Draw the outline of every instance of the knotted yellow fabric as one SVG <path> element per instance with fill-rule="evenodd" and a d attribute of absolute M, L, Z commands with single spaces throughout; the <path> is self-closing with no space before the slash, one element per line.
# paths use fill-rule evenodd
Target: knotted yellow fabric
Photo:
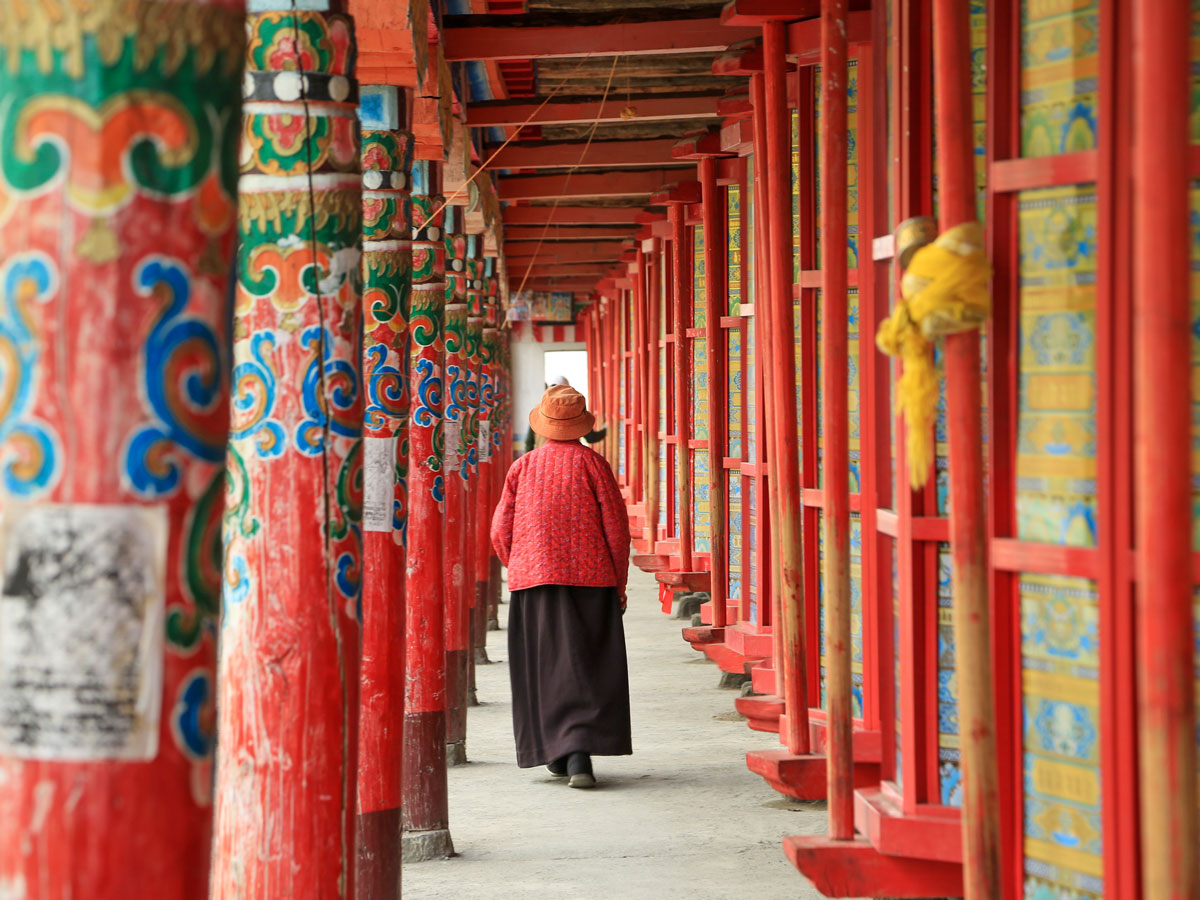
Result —
<path fill-rule="evenodd" d="M 984 252 L 983 229 L 978 222 L 968 222 L 952 228 L 913 252 L 901 280 L 901 296 L 890 317 L 880 324 L 875 342 L 881 351 L 900 358 L 904 368 L 896 390 L 896 410 L 903 413 L 907 424 L 907 450 L 910 484 L 915 491 L 925 485 L 934 459 L 934 427 L 939 395 L 938 375 L 932 359 L 931 345 L 938 337 L 979 328 L 990 313 L 990 266 Z M 905 258 L 900 245 L 902 225 L 897 231 L 898 257 Z"/>

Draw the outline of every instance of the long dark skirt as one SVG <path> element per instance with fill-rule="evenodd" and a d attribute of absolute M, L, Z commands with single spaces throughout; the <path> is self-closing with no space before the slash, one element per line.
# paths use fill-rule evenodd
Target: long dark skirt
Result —
<path fill-rule="evenodd" d="M 508 626 L 508 645 L 518 766 L 525 768 L 543 765 L 576 751 L 602 756 L 630 755 L 632 751 L 627 661 L 622 618 L 615 588 L 548 585 L 512 592 Z"/>

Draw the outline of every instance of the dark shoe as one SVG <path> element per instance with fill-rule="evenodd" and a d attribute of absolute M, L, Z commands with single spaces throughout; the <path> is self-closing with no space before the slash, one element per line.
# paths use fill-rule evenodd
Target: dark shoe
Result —
<path fill-rule="evenodd" d="M 564 777 L 568 776 L 568 757 L 562 757 L 547 764 L 547 769 L 552 776 L 557 777 Z"/>
<path fill-rule="evenodd" d="M 571 754 L 567 760 L 567 773 L 569 777 L 569 786 L 573 788 L 593 788 L 596 783 L 592 768 L 590 756 L 582 752 L 576 752 Z"/>

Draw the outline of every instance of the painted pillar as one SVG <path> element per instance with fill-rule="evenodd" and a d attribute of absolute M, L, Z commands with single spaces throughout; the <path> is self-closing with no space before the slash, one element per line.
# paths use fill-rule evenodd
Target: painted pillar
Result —
<path fill-rule="evenodd" d="M 631 472 L 629 502 L 634 504 L 644 501 L 646 471 L 644 455 L 646 424 L 644 394 L 646 375 L 643 350 L 645 339 L 645 259 L 640 247 L 635 252 L 636 261 L 627 268 L 634 287 L 629 301 L 631 305 L 630 316 L 631 323 L 629 348 L 631 352 L 629 395 L 628 401 L 633 425 L 630 438 L 631 442 L 629 467 Z"/>
<path fill-rule="evenodd" d="M 662 501 L 660 494 L 660 437 L 659 432 L 660 404 L 665 403 L 665 398 L 661 396 L 659 379 L 660 355 L 659 349 L 662 309 L 662 295 L 660 277 L 661 255 L 661 240 L 653 236 L 649 243 L 647 275 L 648 289 L 648 342 L 649 346 L 647 375 L 648 387 L 648 401 L 646 410 L 647 438 L 646 452 L 648 477 L 646 504 L 646 515 L 648 527 L 649 552 L 654 554 L 658 536 L 659 506 Z"/>
<path fill-rule="evenodd" d="M 1136 512 L 1139 727 L 1143 893 L 1146 898 L 1191 898 L 1197 896 L 1197 793 L 1192 552 L 1191 397 L 1181 376 L 1191 365 L 1191 316 L 1189 240 L 1189 4 L 1180 0 L 1135 4 L 1134 11 L 1134 216 L 1134 332 Z"/>
<path fill-rule="evenodd" d="M 401 779 L 403 736 L 405 599 L 405 553 L 407 449 L 410 397 L 408 387 L 408 320 L 412 278 L 411 211 L 410 184 L 414 139 L 409 131 L 362 131 L 363 202 L 364 420 L 363 455 L 363 621 L 359 739 L 358 803 L 358 898 L 366 900 L 400 897 Z"/>
<path fill-rule="evenodd" d="M 493 461 L 491 420 L 495 397 L 494 368 L 498 301 L 496 271 L 497 261 L 493 256 L 483 259 L 483 293 L 480 299 L 480 309 L 482 329 L 480 344 L 480 404 L 477 449 L 480 473 L 476 495 L 476 547 L 474 557 L 477 607 L 482 607 L 482 632 L 477 625 L 473 637 L 474 654 L 472 665 L 478 664 L 477 656 L 481 648 L 486 658 L 486 631 L 491 630 L 498 613 L 491 608 L 488 586 L 491 568 L 490 521 L 496 498 L 493 486 L 495 481 L 494 468 L 500 463 Z"/>
<path fill-rule="evenodd" d="M 980 337 L 976 330 L 946 336 L 944 354 L 949 454 L 950 536 L 961 764 L 963 780 L 963 881 L 966 900 L 998 897 L 1002 890 L 998 784 L 996 764 L 997 744 L 989 627 L 988 552 L 983 460 Z M 969 8 L 956 0 L 933 0 L 933 14 L 939 223 L 942 231 L 977 219 L 970 56 Z"/>
<path fill-rule="evenodd" d="M 486 260 L 486 289 L 484 320 L 485 334 L 483 351 L 487 356 L 484 364 L 490 366 L 488 381 L 490 396 L 487 400 L 487 454 L 489 466 L 489 476 L 487 484 L 487 510 L 482 526 L 484 533 L 482 538 L 488 563 L 487 576 L 487 631 L 499 631 L 498 610 L 501 592 L 501 563 L 492 551 L 490 540 L 490 524 L 492 513 L 498 503 L 503 484 L 498 472 L 507 470 L 506 460 L 512 459 L 511 444 L 505 454 L 500 453 L 501 430 L 497 424 L 497 413 L 499 406 L 498 364 L 501 317 L 500 279 L 499 258 L 489 256 Z M 488 663 L 485 635 L 476 644 L 475 664 Z"/>
<path fill-rule="evenodd" d="M 443 374 L 445 352 L 443 334 L 446 283 L 440 169 L 436 163 L 422 162 L 413 165 L 413 280 L 410 318 L 410 382 L 413 403 L 409 430 L 407 595 L 406 624 L 406 683 L 403 773 L 404 862 L 445 857 L 454 852 L 449 830 L 446 770 L 446 680 L 443 531 L 445 508 L 445 478 L 443 470 Z"/>
<path fill-rule="evenodd" d="M 709 390 L 707 407 L 709 459 L 710 535 L 710 593 L 714 627 L 726 627 L 728 568 L 726 498 L 724 458 L 726 445 L 727 407 L 726 354 L 723 345 L 725 334 L 721 327 L 721 319 L 727 311 L 727 253 L 725 192 L 717 185 L 717 158 L 710 156 L 700 158 L 698 169 L 702 192 L 705 281 L 705 311 Z"/>
<path fill-rule="evenodd" d="M 223 609 L 219 666 L 216 831 L 211 896 L 220 900 L 251 897 L 354 897 L 361 571 L 362 402 L 358 383 L 362 334 L 361 179 L 352 25 L 345 16 L 305 11 L 273 11 L 249 16 L 239 206 L 238 281 L 234 315 L 233 408 L 225 487 Z"/>
<path fill-rule="evenodd" d="M 8 39 L 0 50 L 0 495 L 3 598 L 0 608 L 0 897 L 198 900 L 207 897 L 211 838 L 216 632 L 220 587 L 220 521 L 229 396 L 229 289 L 234 233 L 239 92 L 244 51 L 244 11 L 238 2 L 185 2 L 163 5 L 141 1 L 65 17 L 48 3 L 6 5 Z M 155 30 L 137 27 L 149 9 L 158 10 Z"/>
<path fill-rule="evenodd" d="M 821 23 L 821 89 L 820 150 L 823 326 L 820 388 L 824 403 L 824 545 L 823 600 L 825 609 L 827 786 L 830 837 L 842 841 L 854 837 L 852 736 L 853 726 L 851 667 L 849 430 L 848 385 L 847 216 L 847 8 L 845 0 L 824 0 Z M 774 31 L 782 32 L 783 25 L 774 22 L 764 29 L 768 47 L 777 46 L 769 40 Z M 780 139 L 780 151 L 786 147 L 785 138 Z"/>
<path fill-rule="evenodd" d="M 691 356 L 687 331 L 692 318 L 692 275 L 687 256 L 686 204 L 681 202 L 670 203 L 669 212 L 673 232 L 674 274 L 674 324 L 675 346 L 674 373 L 675 377 L 676 461 L 675 492 L 679 524 L 678 530 L 680 569 L 685 572 L 692 571 L 693 535 L 691 509 L 691 470 L 688 443 L 690 432 L 690 402 Z"/>
<path fill-rule="evenodd" d="M 473 706 L 475 649 L 486 645 L 487 615 L 487 594 L 480 596 L 478 572 L 480 562 L 486 563 L 491 548 L 487 538 L 490 528 L 490 509 L 487 505 L 490 484 L 487 464 L 483 459 L 479 444 L 484 416 L 482 374 L 484 311 L 486 292 L 485 261 L 482 255 L 483 234 L 469 235 L 467 266 L 467 322 L 469 433 L 465 445 L 470 471 L 467 500 L 469 527 L 466 532 L 467 557 L 464 575 L 464 588 L 469 616 L 467 654 L 470 673 L 468 681 L 468 703 Z"/>
<path fill-rule="evenodd" d="M 443 521 L 446 678 L 446 701 L 447 711 L 446 758 L 449 766 L 466 763 L 465 737 L 470 610 L 467 592 L 467 489 L 463 440 L 468 418 L 466 343 L 467 332 L 466 243 L 463 206 L 448 206 L 446 210 L 445 249 L 446 253 L 445 364 L 444 438 L 445 514 Z"/>

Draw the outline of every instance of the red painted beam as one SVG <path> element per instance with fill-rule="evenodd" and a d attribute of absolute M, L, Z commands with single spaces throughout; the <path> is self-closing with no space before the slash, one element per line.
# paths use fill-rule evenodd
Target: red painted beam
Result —
<path fill-rule="evenodd" d="M 792 21 L 810 18 L 820 15 L 820 0 L 762 0 L 731 0 L 722 9 L 720 19 L 726 26 L 760 26 L 767 21 Z"/>
<path fill-rule="evenodd" d="M 601 173 L 582 173 L 506 177 L 500 181 L 499 194 L 501 200 L 544 200 L 559 197 L 636 197 L 647 196 L 680 179 L 681 169 L 635 170 L 619 174 Z"/>
<path fill-rule="evenodd" d="M 663 190 L 652 195 L 652 202 L 659 204 L 699 204 L 702 199 L 700 182 L 692 180 L 680 182 L 665 186 Z"/>
<path fill-rule="evenodd" d="M 540 258 L 551 260 L 555 258 L 583 260 L 588 259 L 598 259 L 617 256 L 624 248 L 622 241 L 596 241 L 589 243 L 563 242 L 555 243 L 540 243 L 536 241 L 513 241 L 505 243 L 505 255 L 509 260 L 536 255 Z"/>
<path fill-rule="evenodd" d="M 577 12 L 561 15 L 561 24 L 544 14 L 535 16 L 448 16 L 444 18 L 442 32 L 445 58 L 449 61 L 562 58 L 606 54 L 629 55 L 720 52 L 733 41 L 757 37 L 758 31 L 754 28 L 724 26 L 719 18 L 689 19 L 667 19 L 644 22 L 620 22 L 592 25 L 578 25 Z"/>
<path fill-rule="evenodd" d="M 502 217 L 505 226 L 534 225 L 543 225 L 550 222 L 556 225 L 632 225 L 641 224 L 639 217 L 647 214 L 638 208 L 619 208 L 576 206 L 560 206 L 555 207 L 547 206 L 509 206 L 503 210 Z"/>
<path fill-rule="evenodd" d="M 706 157 L 722 155 L 720 133 L 720 128 L 711 128 L 703 133 L 686 137 L 675 144 L 672 149 L 673 157 L 682 161 L 690 159 L 694 160 Z"/>
<path fill-rule="evenodd" d="M 547 229 L 545 225 L 516 226 L 505 228 L 504 237 L 510 241 L 544 240 L 548 242 L 576 241 L 619 240 L 627 239 L 638 226 L 631 224 L 623 226 L 570 226 L 550 225 Z"/>
<path fill-rule="evenodd" d="M 509 266 L 509 280 L 519 280 L 525 277 L 528 271 L 531 278 L 600 278 L 609 274 L 612 267 L 609 263 L 599 264 L 575 265 L 548 263 L 527 260 L 511 262 Z"/>
<path fill-rule="evenodd" d="M 717 112 L 724 119 L 739 118 L 751 115 L 753 111 L 750 95 L 748 91 L 729 92 L 717 102 Z"/>
<path fill-rule="evenodd" d="M 786 37 L 787 55 L 789 60 L 803 64 L 814 64 L 819 62 L 821 44 L 820 31 L 820 19 L 812 19 L 786 25 Z M 858 11 L 849 13 L 846 39 L 849 45 L 869 43 L 872 35 L 870 12 Z"/>
<path fill-rule="evenodd" d="M 466 125 L 472 127 L 567 124 L 618 123 L 628 120 L 621 115 L 629 107 L 636 109 L 636 119 L 642 121 L 664 121 L 715 116 L 717 95 L 710 93 L 689 93 L 670 95 L 645 95 L 615 97 L 603 102 L 590 98 L 563 98 L 546 103 L 538 98 L 490 101 L 468 104 Z"/>
<path fill-rule="evenodd" d="M 748 76 L 763 70 L 763 53 L 761 44 L 757 41 L 744 41 L 730 46 L 726 51 L 713 60 L 712 74 L 722 76 Z"/>
<path fill-rule="evenodd" d="M 602 141 L 589 144 L 582 142 L 548 143 L 512 143 L 500 150 L 492 160 L 490 168 L 499 170 L 508 169 L 538 169 L 582 166 L 597 167 L 647 167 L 673 163 L 672 152 L 675 142 L 671 137 L 657 140 L 633 141 Z"/>

